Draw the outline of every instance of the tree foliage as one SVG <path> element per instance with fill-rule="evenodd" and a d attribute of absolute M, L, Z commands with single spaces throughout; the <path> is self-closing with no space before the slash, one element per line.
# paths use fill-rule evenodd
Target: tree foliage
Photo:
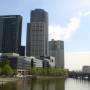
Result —
<path fill-rule="evenodd" d="M 68 71 L 66 69 L 56 68 L 31 68 L 31 74 L 33 75 L 37 75 L 50 76 L 68 76 Z"/>
<path fill-rule="evenodd" d="M 2 68 L 2 74 L 9 76 L 13 75 L 14 71 L 13 73 L 13 70 L 9 64 L 5 64 Z"/>

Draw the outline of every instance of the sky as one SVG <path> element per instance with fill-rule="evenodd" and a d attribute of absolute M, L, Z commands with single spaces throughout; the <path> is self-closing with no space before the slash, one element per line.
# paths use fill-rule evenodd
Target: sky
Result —
<path fill-rule="evenodd" d="M 80 70 L 83 65 L 90 65 L 90 30 L 90 24 L 89 26 L 90 20 L 90 0 L 1 0 L 0 3 L 0 15 L 21 15 L 23 16 L 22 33 L 22 45 L 26 45 L 26 39 L 27 23 L 30 22 L 30 14 L 31 10 L 38 8 L 44 9 L 48 12 L 49 18 L 49 40 L 53 39 L 58 40 L 64 40 L 65 46 L 65 67 L 70 69 L 79 70 Z"/>

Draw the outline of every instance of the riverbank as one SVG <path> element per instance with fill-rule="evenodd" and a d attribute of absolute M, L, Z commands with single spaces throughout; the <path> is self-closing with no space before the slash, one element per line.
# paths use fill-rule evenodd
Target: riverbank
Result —
<path fill-rule="evenodd" d="M 26 79 L 30 80 L 31 79 L 38 80 L 51 79 L 63 79 L 68 77 L 62 76 L 39 76 L 27 75 L 28 76 L 16 77 L 12 77 L 8 78 L 10 77 L 6 77 L 4 78 L 0 77 L 0 84 L 5 84 L 6 83 L 15 81 L 20 80 L 25 80 Z"/>
<path fill-rule="evenodd" d="M 18 79 L 21 80 L 25 79 L 24 80 L 26 79 L 27 80 L 32 80 L 30 79 L 35 80 L 44 80 L 48 79 L 46 80 L 53 79 L 65 79 L 69 77 L 67 76 L 47 76 L 35 75 L 26 75 L 28 76 L 24 76 Z"/>
<path fill-rule="evenodd" d="M 65 76 L 36 76 L 36 79 L 42 80 L 51 79 L 64 79 L 68 77 Z"/>
<path fill-rule="evenodd" d="M 18 78 L 14 78 L 12 77 L 13 78 L 9 77 L 11 78 L 7 77 L 4 78 L 0 77 L 0 84 L 4 84 L 10 82 L 12 82 L 18 80 Z"/>

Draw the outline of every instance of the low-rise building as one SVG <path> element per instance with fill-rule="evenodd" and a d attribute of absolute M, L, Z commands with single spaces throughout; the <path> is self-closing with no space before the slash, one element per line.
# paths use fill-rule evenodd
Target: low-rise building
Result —
<path fill-rule="evenodd" d="M 6 61 L 9 61 L 9 63 L 12 68 L 17 70 L 17 73 L 25 74 L 29 74 L 28 73 L 30 70 L 31 64 L 30 60 L 25 60 L 27 59 L 23 56 L 20 56 L 17 54 L 10 53 L 12 54 L 8 53 L 3 53 L 5 54 L 1 54 L 0 57 L 0 63 L 2 63 Z"/>
<path fill-rule="evenodd" d="M 43 67 L 55 67 L 55 57 L 49 56 L 40 56 L 40 59 L 43 60 Z"/>
<path fill-rule="evenodd" d="M 0 54 L 0 63 L 2 63 L 6 61 L 9 61 L 9 63 L 12 68 L 17 70 L 17 73 L 24 74 L 28 74 L 30 72 L 30 68 L 35 67 L 43 68 L 47 67 L 51 67 L 51 68 L 55 67 L 55 58 L 51 56 L 46 57 L 42 56 L 41 55 L 40 59 L 38 59 L 32 56 L 30 57 L 25 56 L 27 57 L 23 56 L 19 56 L 19 54 L 13 53 L 5 53 L 3 54 L 4 53 Z"/>
<path fill-rule="evenodd" d="M 41 55 L 40 59 L 38 59 L 34 57 L 28 57 L 29 61 L 30 60 L 33 65 L 33 67 L 55 67 L 55 58 L 51 56 L 46 57 L 42 56 Z M 32 63 L 32 62 L 33 62 L 34 63 Z"/>
<path fill-rule="evenodd" d="M 42 60 L 36 58 L 32 56 L 30 57 L 25 57 L 29 59 L 31 63 L 31 67 L 42 67 Z"/>
<path fill-rule="evenodd" d="M 84 74 L 85 73 L 90 73 L 90 66 L 83 66 L 82 70 Z"/>

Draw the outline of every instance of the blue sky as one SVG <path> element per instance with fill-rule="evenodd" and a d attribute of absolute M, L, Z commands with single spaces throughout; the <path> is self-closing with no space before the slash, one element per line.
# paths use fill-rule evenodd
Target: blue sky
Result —
<path fill-rule="evenodd" d="M 22 45 L 25 45 L 26 41 L 26 36 L 27 24 L 30 20 L 30 11 L 37 8 L 41 8 L 46 10 L 49 14 L 49 40 L 53 38 L 57 40 L 64 40 L 65 42 L 65 52 L 85 52 L 85 53 L 90 51 L 90 24 L 90 0 L 1 0 L 0 3 L 0 15 L 1 15 L 19 14 L 23 16 L 23 20 L 22 35 Z"/>
<path fill-rule="evenodd" d="M 90 11 L 90 6 L 89 8 L 90 1 L 88 0 L 57 0 L 6 0 L 1 0 L 0 7 L 0 15 L 15 14 L 19 14 L 23 16 L 23 21 L 22 38 L 22 45 L 25 45 L 26 31 L 26 25 L 30 20 L 30 12 L 32 9 L 39 8 L 45 9 L 49 14 L 49 20 L 50 34 L 49 32 L 50 39 L 54 38 L 55 40 L 60 39 L 65 41 L 65 50 L 68 51 L 85 51 L 90 50 L 90 40 L 89 42 L 90 34 L 89 36 L 90 29 L 89 25 L 90 19 L 90 15 L 85 16 L 81 15 L 80 17 L 79 13 L 84 14 Z M 76 20 L 69 21 L 74 18 L 78 20 L 74 21 Z M 70 28 L 72 28 L 72 26 L 74 30 L 68 30 Z M 64 32 L 68 33 L 65 35 L 62 33 Z M 71 24 L 73 25 L 69 26 L 67 25 Z M 76 26 L 72 24 L 78 24 Z M 66 30 L 62 30 L 65 28 Z M 57 30 L 56 28 L 57 26 Z"/>

